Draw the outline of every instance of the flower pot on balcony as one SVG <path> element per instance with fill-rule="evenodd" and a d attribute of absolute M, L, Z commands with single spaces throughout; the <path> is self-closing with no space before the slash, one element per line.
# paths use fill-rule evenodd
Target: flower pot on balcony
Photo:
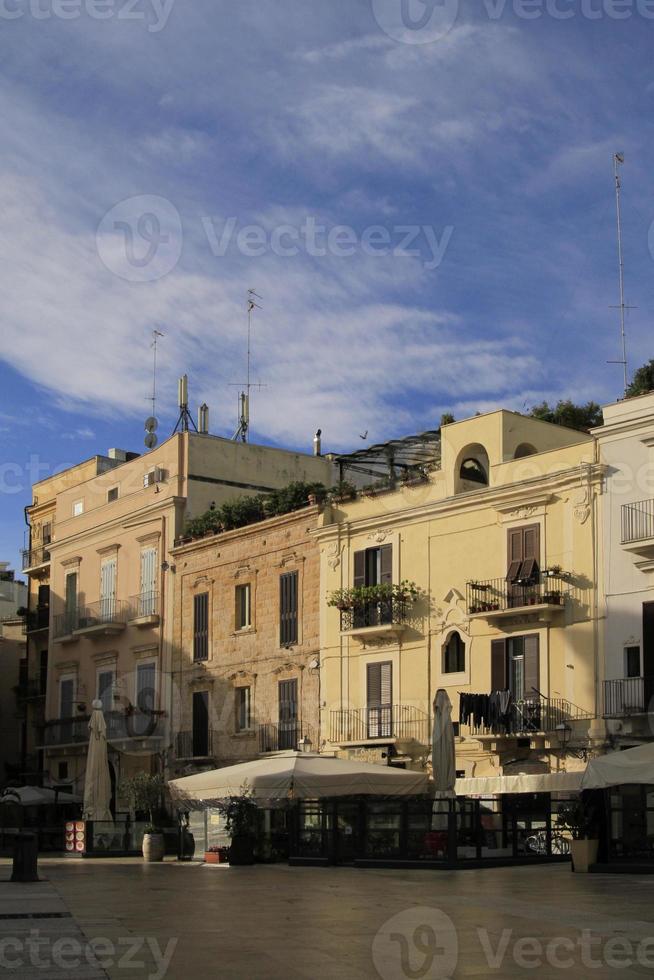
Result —
<path fill-rule="evenodd" d="M 572 868 L 573 872 L 582 873 L 588 873 L 590 865 L 594 864 L 597 858 L 599 843 L 598 839 L 588 839 L 570 840 L 570 847 L 572 859 Z"/>
<path fill-rule="evenodd" d="M 163 861 L 165 853 L 165 846 L 163 834 L 157 833 L 145 833 L 143 837 L 142 850 L 144 861 L 147 863 L 155 863 Z"/>

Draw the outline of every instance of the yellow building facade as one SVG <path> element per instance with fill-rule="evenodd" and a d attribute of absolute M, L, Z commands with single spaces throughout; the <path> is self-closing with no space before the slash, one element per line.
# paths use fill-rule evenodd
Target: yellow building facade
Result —
<path fill-rule="evenodd" d="M 409 447 L 399 442 L 340 459 L 344 474 L 351 465 L 364 470 L 386 454 L 390 475 L 383 487 L 326 509 L 317 535 L 321 553 L 321 728 L 323 748 L 346 756 L 429 769 L 432 705 L 437 690 L 444 687 L 453 703 L 458 778 L 567 771 L 582 768 L 587 754 L 604 739 L 599 707 L 597 511 L 604 477 L 592 437 L 504 410 L 442 427 Z"/>

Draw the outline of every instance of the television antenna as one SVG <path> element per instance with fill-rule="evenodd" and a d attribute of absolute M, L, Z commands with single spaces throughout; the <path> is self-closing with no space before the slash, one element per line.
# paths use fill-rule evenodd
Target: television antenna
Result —
<path fill-rule="evenodd" d="M 618 307 L 613 306 L 609 308 L 620 310 L 620 330 L 622 359 L 608 362 L 608 363 L 622 365 L 623 371 L 625 393 L 629 385 L 626 330 L 626 311 L 637 307 L 627 305 L 625 301 L 624 272 L 621 196 L 622 184 L 620 172 L 620 168 L 624 163 L 625 157 L 623 152 L 616 152 L 613 159 L 616 194 L 617 232 L 618 250 L 620 297 L 620 303 Z"/>
<path fill-rule="evenodd" d="M 254 310 L 263 309 L 257 301 L 263 298 L 253 289 L 249 289 L 247 295 L 247 379 L 245 385 L 232 385 L 232 387 L 245 387 L 239 394 L 239 422 L 238 427 L 233 437 L 233 441 L 247 442 L 250 425 L 250 396 L 252 388 L 262 389 L 266 385 L 251 383 L 251 342 L 252 318 Z"/>
<path fill-rule="evenodd" d="M 152 405 L 152 413 L 145 423 L 145 427 L 146 435 L 144 441 L 146 448 L 150 450 L 156 447 L 158 443 L 158 438 L 155 433 L 158 427 L 158 421 L 156 417 L 156 386 L 157 364 L 157 347 L 159 338 L 163 338 L 165 334 L 155 329 L 152 331 L 153 339 L 151 346 L 153 350 L 153 371 L 152 394 L 150 398 Z"/>

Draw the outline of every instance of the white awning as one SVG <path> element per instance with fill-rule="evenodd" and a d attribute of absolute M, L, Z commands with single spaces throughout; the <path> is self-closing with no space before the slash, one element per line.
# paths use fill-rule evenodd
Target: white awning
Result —
<path fill-rule="evenodd" d="M 583 771 L 553 773 L 507 775 L 458 779 L 455 788 L 457 796 L 490 796 L 507 794 L 565 792 L 580 792 Z"/>
<path fill-rule="evenodd" d="M 588 765 L 582 781 L 582 789 L 601 789 L 624 784 L 654 784 L 654 743 L 647 743 L 630 749 L 612 752 L 592 760 Z"/>

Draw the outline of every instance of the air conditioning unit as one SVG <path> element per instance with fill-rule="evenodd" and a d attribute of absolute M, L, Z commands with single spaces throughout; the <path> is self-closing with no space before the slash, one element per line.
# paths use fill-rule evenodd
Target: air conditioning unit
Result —
<path fill-rule="evenodd" d="M 149 487 L 161 483 L 165 480 L 166 475 L 164 470 L 158 467 L 148 471 L 145 475 L 143 483 L 144 487 Z"/>

